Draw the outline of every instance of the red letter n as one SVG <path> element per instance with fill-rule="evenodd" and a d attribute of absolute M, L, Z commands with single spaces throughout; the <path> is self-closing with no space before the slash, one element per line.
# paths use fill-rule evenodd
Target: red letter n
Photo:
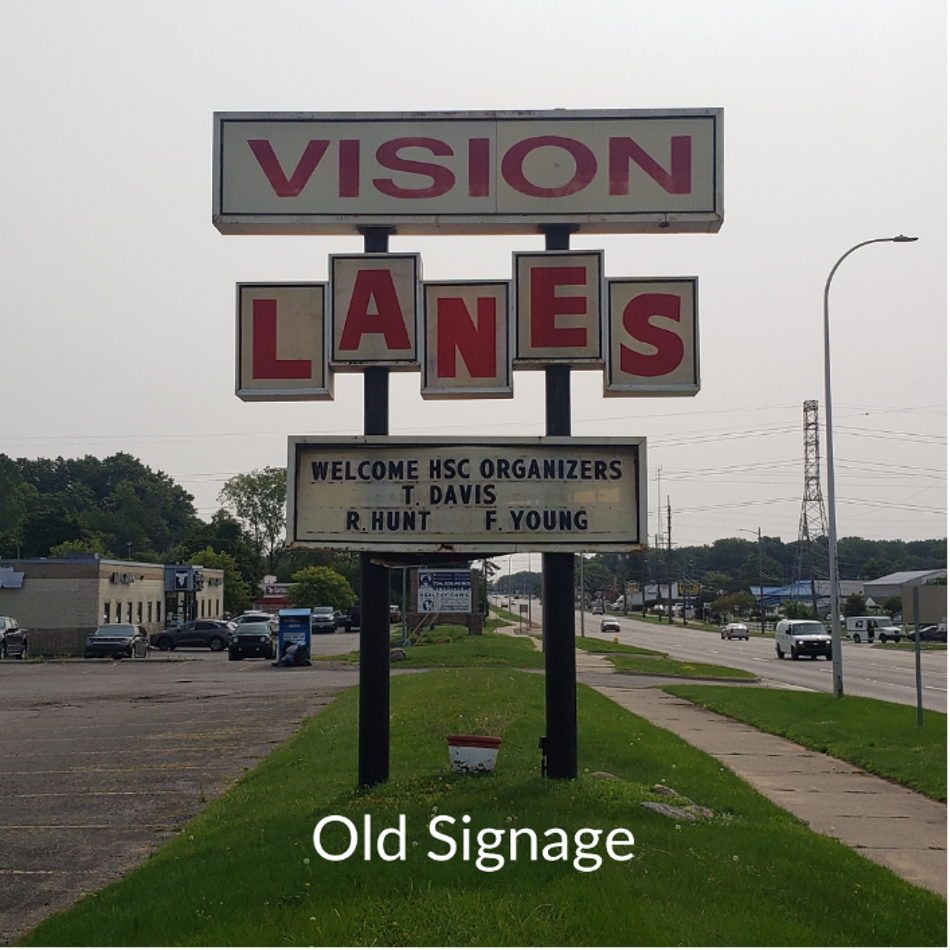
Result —
<path fill-rule="evenodd" d="M 609 147 L 609 194 L 614 195 L 629 195 L 629 162 L 633 161 L 666 191 L 671 194 L 689 194 L 691 190 L 691 136 L 671 136 L 671 171 L 667 172 L 660 165 L 629 137 L 611 137 Z"/>
<path fill-rule="evenodd" d="M 493 297 L 477 299 L 477 327 L 462 298 L 443 298 L 438 300 L 437 319 L 437 362 L 436 377 L 441 378 L 457 378 L 456 350 L 461 357 L 472 378 L 493 378 L 497 375 L 496 358 L 496 301 Z"/>

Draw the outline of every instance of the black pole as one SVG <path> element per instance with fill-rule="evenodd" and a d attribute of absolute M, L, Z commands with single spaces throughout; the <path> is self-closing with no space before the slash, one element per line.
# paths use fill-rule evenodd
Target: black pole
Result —
<path fill-rule="evenodd" d="M 543 613 L 545 656 L 546 732 L 547 775 L 556 779 L 577 779 L 576 657 L 575 652 L 574 595 L 574 554 L 547 553 L 542 555 L 543 593 Z M 546 366 L 546 435 L 551 436 L 571 436 L 571 420 L 570 366 L 566 365 Z M 547 250 L 569 250 L 571 227 L 559 225 L 544 228 Z"/>
<path fill-rule="evenodd" d="M 360 556 L 360 665 L 358 755 L 358 782 L 361 787 L 369 787 L 387 781 L 389 776 L 390 716 L 390 664 L 389 607 L 390 570 L 373 561 L 377 555 L 363 551 Z M 364 435 L 389 435 L 389 367 L 372 366 L 364 369 Z M 362 231 L 364 239 L 364 253 L 388 252 L 388 239 L 391 228 L 367 228 Z"/>

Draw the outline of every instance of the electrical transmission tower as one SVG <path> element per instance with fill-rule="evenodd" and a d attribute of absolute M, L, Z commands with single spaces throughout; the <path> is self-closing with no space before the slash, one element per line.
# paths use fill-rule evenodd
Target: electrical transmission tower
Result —
<path fill-rule="evenodd" d="M 803 403 L 804 457 L 804 490 L 798 538 L 798 548 L 792 585 L 793 593 L 800 581 L 809 580 L 813 610 L 817 618 L 817 602 L 816 577 L 828 577 L 827 550 L 823 552 L 819 540 L 827 538 L 827 525 L 820 480 L 818 405 L 817 400 L 808 400 Z"/>

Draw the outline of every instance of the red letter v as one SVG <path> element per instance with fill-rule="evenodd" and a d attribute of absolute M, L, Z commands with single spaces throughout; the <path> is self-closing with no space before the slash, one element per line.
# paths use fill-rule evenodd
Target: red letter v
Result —
<path fill-rule="evenodd" d="M 329 140 L 310 140 L 289 181 L 284 173 L 269 140 L 248 140 L 248 144 L 278 197 L 297 197 L 306 185 L 330 144 Z"/>

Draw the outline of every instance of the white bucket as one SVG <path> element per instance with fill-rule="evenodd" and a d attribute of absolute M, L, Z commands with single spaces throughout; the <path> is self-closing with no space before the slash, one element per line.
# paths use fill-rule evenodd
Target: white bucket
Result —
<path fill-rule="evenodd" d="M 451 766 L 454 772 L 469 773 L 489 772 L 493 771 L 502 739 L 498 737 L 463 735 L 448 735 L 447 739 L 449 747 Z"/>

